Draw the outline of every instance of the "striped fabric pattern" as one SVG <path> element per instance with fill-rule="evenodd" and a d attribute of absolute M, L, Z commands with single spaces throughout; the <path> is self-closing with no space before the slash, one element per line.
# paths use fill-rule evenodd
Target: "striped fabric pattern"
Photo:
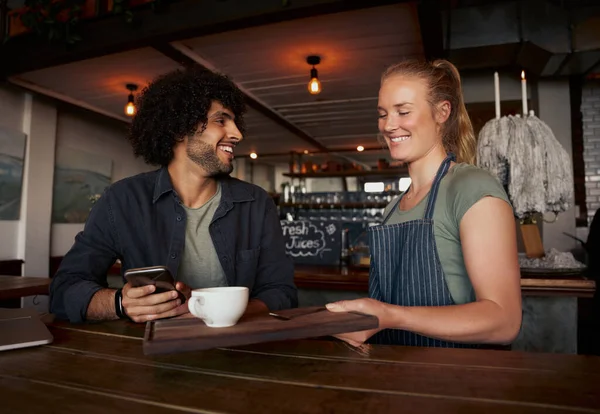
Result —
<path fill-rule="evenodd" d="M 451 153 L 444 161 L 437 173 L 430 191 L 424 218 L 398 224 L 388 225 L 384 224 L 400 202 L 401 196 L 382 224 L 369 228 L 369 245 L 371 249 L 371 262 L 369 284 L 369 297 L 391 304 L 403 306 L 448 306 L 454 303 L 445 280 L 444 273 L 438 256 L 433 227 L 433 213 L 440 182 L 447 172 L 454 157 Z M 371 343 L 434 347 L 473 347 L 470 345 L 449 342 L 427 337 L 403 330 L 389 329 L 380 332 L 371 338 Z"/>

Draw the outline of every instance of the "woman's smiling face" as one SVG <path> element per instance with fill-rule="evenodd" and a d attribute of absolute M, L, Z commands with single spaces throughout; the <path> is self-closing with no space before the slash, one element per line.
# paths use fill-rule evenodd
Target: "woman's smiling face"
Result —
<path fill-rule="evenodd" d="M 390 154 L 393 159 L 409 163 L 422 157 L 435 147 L 441 144 L 440 126 L 436 120 L 430 103 L 428 86 L 425 80 L 409 76 L 394 75 L 387 78 L 382 82 L 379 93 L 378 108 L 378 127 L 390 150 Z"/>

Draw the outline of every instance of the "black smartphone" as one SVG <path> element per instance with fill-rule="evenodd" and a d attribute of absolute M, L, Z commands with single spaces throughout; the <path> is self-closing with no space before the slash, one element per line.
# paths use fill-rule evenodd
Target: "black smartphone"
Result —
<path fill-rule="evenodd" d="M 161 293 L 169 291 L 176 290 L 175 284 L 175 280 L 167 267 L 163 266 L 151 266 L 153 267 L 135 268 L 126 270 L 124 275 L 126 280 L 134 287 L 138 287 L 150 285 L 156 286 L 155 293 Z M 177 292 L 183 304 L 186 300 L 182 292 Z"/>

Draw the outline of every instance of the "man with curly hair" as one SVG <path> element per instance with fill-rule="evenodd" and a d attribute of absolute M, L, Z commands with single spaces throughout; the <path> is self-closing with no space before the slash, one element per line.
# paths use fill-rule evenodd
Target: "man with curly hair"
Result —
<path fill-rule="evenodd" d="M 117 258 L 121 260 L 123 270 L 165 264 L 177 280 L 177 290 L 189 297 L 191 289 L 221 286 L 247 286 L 251 291 L 246 314 L 297 307 L 297 292 L 293 282 L 293 262 L 285 254 L 283 237 L 275 205 L 267 193 L 259 187 L 231 177 L 235 148 L 243 138 L 244 97 L 238 88 L 225 76 L 200 69 L 176 71 L 161 76 L 144 89 L 138 101 L 138 110 L 132 121 L 129 137 L 136 156 L 141 156 L 148 164 L 161 166 L 158 170 L 124 179 L 111 185 L 94 206 L 82 232 L 77 235 L 73 246 L 65 256 L 50 286 L 50 311 L 60 318 L 76 322 L 125 318 L 140 322 L 181 315 L 188 312 L 187 304 L 178 299 L 177 292 L 154 293 L 155 286 L 133 287 L 127 282 L 122 289 L 108 289 L 107 272 Z"/>

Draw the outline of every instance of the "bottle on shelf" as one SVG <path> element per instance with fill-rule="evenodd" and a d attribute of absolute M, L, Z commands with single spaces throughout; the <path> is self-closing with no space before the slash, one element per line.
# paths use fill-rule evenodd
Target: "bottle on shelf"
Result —
<path fill-rule="evenodd" d="M 342 266 L 349 266 L 350 262 L 350 251 L 349 234 L 349 230 L 346 228 L 341 231 L 341 248 L 340 261 Z"/>

